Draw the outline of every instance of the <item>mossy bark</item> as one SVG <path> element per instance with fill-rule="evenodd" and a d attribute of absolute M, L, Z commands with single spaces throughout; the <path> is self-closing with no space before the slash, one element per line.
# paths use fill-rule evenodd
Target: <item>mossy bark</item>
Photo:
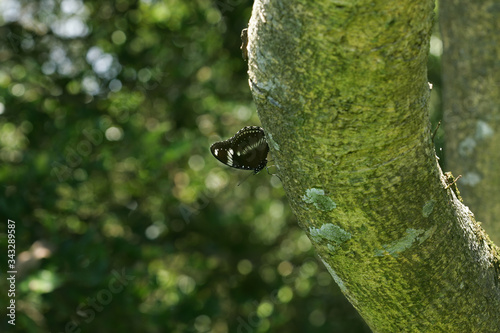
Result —
<path fill-rule="evenodd" d="M 456 1 L 445 0 L 440 2 L 440 25 L 444 46 L 442 59 L 444 120 L 446 143 L 445 150 L 447 168 L 456 175 L 461 174 L 462 178 L 458 183 L 465 203 L 473 210 L 494 242 L 500 245 L 500 167 L 500 6 L 497 0 L 482 1 L 464 0 L 457 5 Z"/>
<path fill-rule="evenodd" d="M 498 258 L 493 247 L 469 211 L 456 197 L 437 164 L 431 140 L 428 116 L 429 88 L 426 77 L 426 64 L 429 38 L 433 20 L 433 1 L 276 1 L 255 1 L 248 32 L 249 81 L 275 164 L 293 210 L 315 247 L 318 254 L 345 295 L 375 332 L 492 332 L 500 330 L 500 299 Z"/>

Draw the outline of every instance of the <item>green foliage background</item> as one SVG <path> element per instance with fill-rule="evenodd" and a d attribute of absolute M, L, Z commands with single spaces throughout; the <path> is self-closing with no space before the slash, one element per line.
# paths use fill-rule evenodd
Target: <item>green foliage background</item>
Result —
<path fill-rule="evenodd" d="M 215 141 L 232 136 L 240 127 L 259 124 L 247 82 L 247 65 L 241 58 L 239 34 L 250 18 L 252 1 L 241 0 L 200 0 L 86 1 L 76 0 L 12 1 L 0 3 L 0 210 L 3 226 L 0 232 L 2 274 L 7 271 L 7 218 L 15 221 L 17 261 L 16 300 L 16 326 L 9 325 L 5 315 L 0 322 L 1 332 L 311 332 L 370 332 L 315 256 L 310 243 L 290 212 L 279 180 L 263 172 L 236 186 L 247 173 L 225 167 L 211 156 L 208 147 Z M 6 278 L 1 279 L 0 303 L 4 311 L 8 303 Z"/>

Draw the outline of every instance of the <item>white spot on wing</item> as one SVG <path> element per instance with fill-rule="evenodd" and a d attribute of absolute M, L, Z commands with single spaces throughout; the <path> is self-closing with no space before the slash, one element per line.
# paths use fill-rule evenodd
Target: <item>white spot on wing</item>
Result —
<path fill-rule="evenodd" d="M 238 151 L 238 156 L 246 154 L 252 150 L 258 147 L 266 141 L 264 140 L 266 139 L 262 138 L 257 141 L 257 142 L 252 145 L 247 146 L 241 153 L 241 155 Z"/>
<path fill-rule="evenodd" d="M 233 149 L 229 148 L 231 149 L 228 149 L 227 160 L 227 164 L 231 166 L 233 165 L 233 153 L 234 153 Z"/>

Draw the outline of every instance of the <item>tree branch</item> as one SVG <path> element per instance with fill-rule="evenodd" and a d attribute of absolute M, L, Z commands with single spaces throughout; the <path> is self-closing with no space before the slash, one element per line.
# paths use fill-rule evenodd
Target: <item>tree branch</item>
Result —
<path fill-rule="evenodd" d="M 323 1 L 255 1 L 248 32 L 248 53 L 250 85 L 275 163 L 294 213 L 313 243 L 318 254 L 345 295 L 375 332 L 481 331 L 494 331 L 500 328 L 500 300 L 498 260 L 491 244 L 469 210 L 458 200 L 439 169 L 431 142 L 428 115 L 429 88 L 426 76 L 426 64 L 434 1 Z"/>
<path fill-rule="evenodd" d="M 440 2 L 440 22 L 444 48 L 442 57 L 444 122 L 446 135 L 446 166 L 455 173 L 464 175 L 459 184 L 466 204 L 472 208 L 492 239 L 500 245 L 500 206 L 498 202 L 500 195 L 500 174 L 497 169 L 500 158 L 500 132 L 496 129 L 500 128 L 500 95 L 499 91 L 500 71 L 498 56 L 500 52 L 500 10 L 496 1 L 477 1 L 471 0 L 461 1 L 458 7 L 455 2 L 445 0 Z"/>

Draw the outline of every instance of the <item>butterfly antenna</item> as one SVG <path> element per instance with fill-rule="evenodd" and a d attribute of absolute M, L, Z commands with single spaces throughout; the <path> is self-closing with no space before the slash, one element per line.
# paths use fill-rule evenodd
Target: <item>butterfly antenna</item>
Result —
<path fill-rule="evenodd" d="M 237 186 L 239 186 L 245 181 L 252 175 L 256 173 L 250 173 L 250 174 L 246 176 L 243 180 L 238 183 Z"/>
<path fill-rule="evenodd" d="M 441 120 L 440 120 L 437 125 L 432 135 L 431 139 L 434 144 L 434 139 L 439 128 L 441 124 Z"/>

